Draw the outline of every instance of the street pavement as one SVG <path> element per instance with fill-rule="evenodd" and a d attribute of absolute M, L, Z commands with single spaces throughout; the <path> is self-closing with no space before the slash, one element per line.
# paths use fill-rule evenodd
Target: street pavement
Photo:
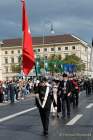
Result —
<path fill-rule="evenodd" d="M 62 120 L 61 118 L 52 118 L 52 116 L 50 116 L 50 122 L 49 131 L 49 135 L 46 137 L 42 135 L 42 126 L 38 110 L 35 106 L 34 99 L 34 97 L 31 97 L 25 100 L 23 100 L 12 105 L 10 104 L 0 106 L 0 140 L 46 140 L 44 139 L 51 140 L 83 140 L 81 139 L 88 140 L 93 140 L 93 94 L 90 96 L 86 97 L 85 92 L 81 92 L 79 102 L 79 106 L 77 109 L 73 109 L 72 107 L 71 114 L 71 118 Z"/>

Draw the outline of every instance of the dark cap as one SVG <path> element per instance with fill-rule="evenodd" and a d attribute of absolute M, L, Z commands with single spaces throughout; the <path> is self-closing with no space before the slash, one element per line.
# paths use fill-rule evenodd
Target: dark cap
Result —
<path fill-rule="evenodd" d="M 63 77 L 67 77 L 69 76 L 65 73 L 63 73 Z"/>

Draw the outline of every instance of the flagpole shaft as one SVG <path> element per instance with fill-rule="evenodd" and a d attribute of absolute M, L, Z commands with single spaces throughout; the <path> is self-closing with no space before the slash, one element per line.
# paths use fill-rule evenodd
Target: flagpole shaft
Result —
<path fill-rule="evenodd" d="M 21 59 L 22 59 L 22 61 L 21 61 L 21 72 L 23 76 L 23 37 L 25 36 L 23 34 L 25 33 L 23 32 L 23 25 L 22 25 L 22 40 L 21 40 L 21 43 L 22 43 L 22 56 Z M 24 2 L 24 0 L 21 0 L 22 3 L 22 10 L 23 10 L 23 2 Z M 23 20 L 23 13 L 22 13 L 22 20 Z M 23 23 L 22 24 L 23 24 Z"/>
<path fill-rule="evenodd" d="M 35 69 L 36 77 L 38 77 L 36 66 L 36 62 L 35 64 Z"/>

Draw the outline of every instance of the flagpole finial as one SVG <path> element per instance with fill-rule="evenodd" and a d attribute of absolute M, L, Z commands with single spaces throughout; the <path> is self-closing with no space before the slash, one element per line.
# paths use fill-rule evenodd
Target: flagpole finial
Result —
<path fill-rule="evenodd" d="M 53 34 L 55 33 L 53 28 L 53 24 L 51 24 L 51 31 L 50 29 L 52 35 Z"/>

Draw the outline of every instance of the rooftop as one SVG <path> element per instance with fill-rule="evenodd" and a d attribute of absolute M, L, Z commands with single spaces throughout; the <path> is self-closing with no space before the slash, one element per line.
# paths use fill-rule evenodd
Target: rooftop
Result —
<path fill-rule="evenodd" d="M 54 44 L 58 43 L 62 43 L 75 42 L 80 42 L 80 40 L 74 36 L 69 34 L 63 34 L 65 35 L 60 35 L 46 36 L 44 38 L 44 44 L 53 44 L 54 42 Z M 2 40 L 3 44 L 0 46 L 5 47 L 20 46 L 22 45 L 22 39 L 18 38 L 14 39 L 10 39 Z M 34 45 L 42 45 L 43 43 L 43 37 L 32 37 L 33 46 Z"/>

